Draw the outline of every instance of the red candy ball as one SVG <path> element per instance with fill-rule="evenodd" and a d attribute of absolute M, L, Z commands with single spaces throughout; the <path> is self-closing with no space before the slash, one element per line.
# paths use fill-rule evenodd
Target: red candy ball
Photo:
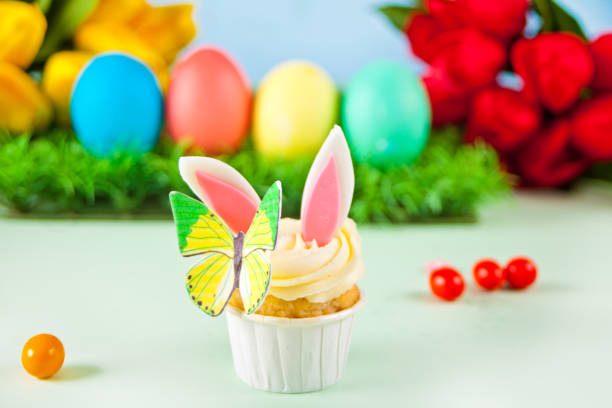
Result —
<path fill-rule="evenodd" d="M 496 261 L 489 259 L 483 259 L 476 263 L 473 268 L 473 276 L 476 283 L 485 290 L 494 290 L 500 288 L 504 281 L 504 272 L 501 266 Z"/>
<path fill-rule="evenodd" d="M 523 289 L 528 287 L 536 280 L 537 274 L 537 269 L 535 263 L 529 259 L 524 257 L 513 258 L 506 266 L 505 271 L 506 278 L 509 284 L 516 289 Z"/>
<path fill-rule="evenodd" d="M 430 285 L 432 293 L 443 300 L 452 301 L 459 297 L 463 293 L 465 286 L 463 278 L 459 272 L 450 267 L 443 267 L 433 271 L 430 276 Z"/>

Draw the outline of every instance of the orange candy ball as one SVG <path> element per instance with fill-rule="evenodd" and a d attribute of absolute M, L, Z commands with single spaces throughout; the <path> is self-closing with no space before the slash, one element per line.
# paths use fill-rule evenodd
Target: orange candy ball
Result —
<path fill-rule="evenodd" d="M 39 334 L 29 339 L 24 346 L 21 358 L 24 369 L 33 376 L 42 379 L 50 377 L 59 371 L 63 364 L 65 356 L 64 348 L 60 340 L 56 337 L 50 334 Z"/>

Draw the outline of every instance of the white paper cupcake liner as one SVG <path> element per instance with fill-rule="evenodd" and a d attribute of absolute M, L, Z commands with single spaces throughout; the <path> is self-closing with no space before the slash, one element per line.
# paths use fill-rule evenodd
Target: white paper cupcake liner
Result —
<path fill-rule="evenodd" d="M 360 300 L 350 308 L 337 313 L 311 318 L 282 318 L 255 314 L 249 315 L 228 305 L 226 312 L 231 346 L 235 369 L 239 377 L 252 387 L 267 391 L 285 393 L 299 393 L 317 391 L 335 384 L 342 376 L 349 352 L 355 314 L 365 303 L 364 293 L 360 293 Z"/>

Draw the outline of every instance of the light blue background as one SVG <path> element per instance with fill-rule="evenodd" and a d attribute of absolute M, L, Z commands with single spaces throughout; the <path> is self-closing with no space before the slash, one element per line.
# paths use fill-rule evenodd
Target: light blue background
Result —
<path fill-rule="evenodd" d="M 193 44 L 208 43 L 219 45 L 235 56 L 245 69 L 253 84 L 257 83 L 270 68 L 285 60 L 295 58 L 309 59 L 323 67 L 341 85 L 345 84 L 360 67 L 373 59 L 384 58 L 407 62 L 417 69 L 420 64 L 409 55 L 407 43 L 403 36 L 388 23 L 383 15 L 375 10 L 379 6 L 392 3 L 402 4 L 402 0 L 259 0 L 255 1 L 241 0 L 204 0 L 197 3 L 199 34 Z M 612 27 L 612 0 L 558 0 L 580 20 L 589 36 L 596 35 Z M 155 3 L 183 2 L 187 0 L 156 0 Z"/>

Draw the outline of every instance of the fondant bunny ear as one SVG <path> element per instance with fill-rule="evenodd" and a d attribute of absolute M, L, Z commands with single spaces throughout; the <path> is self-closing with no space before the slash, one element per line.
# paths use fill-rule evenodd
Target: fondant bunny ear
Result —
<path fill-rule="evenodd" d="M 196 156 L 188 156 L 179 158 L 179 169 L 181 177 L 188 184 L 192 191 L 226 223 L 230 229 L 236 233 L 242 231 L 246 233 L 261 201 L 256 192 L 246 179 L 234 168 L 223 162 L 213 158 Z"/>
<path fill-rule="evenodd" d="M 307 243 L 315 239 L 318 245 L 326 245 L 335 234 L 339 231 L 348 215 L 354 190 L 354 173 L 349 149 L 342 129 L 336 124 L 326 139 L 314 160 L 306 180 L 302 198 L 301 213 L 301 225 L 303 238 Z"/>

